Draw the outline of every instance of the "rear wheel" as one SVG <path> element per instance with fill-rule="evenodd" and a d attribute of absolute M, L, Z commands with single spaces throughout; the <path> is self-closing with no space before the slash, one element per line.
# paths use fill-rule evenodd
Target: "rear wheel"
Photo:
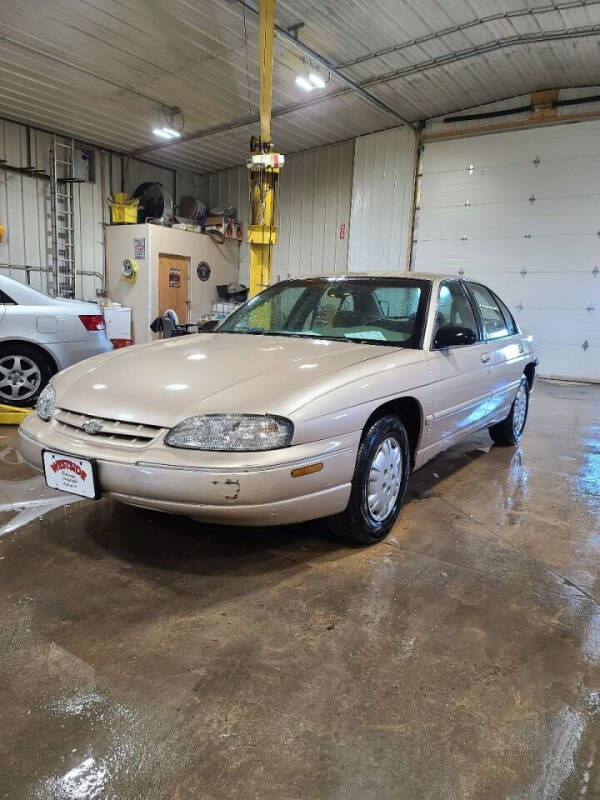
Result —
<path fill-rule="evenodd" d="M 522 376 L 520 384 L 509 414 L 503 421 L 489 428 L 489 432 L 491 437 L 496 444 L 505 445 L 514 445 L 520 440 L 526 424 L 529 405 L 529 384 L 526 376 Z"/>
<path fill-rule="evenodd" d="M 16 342 L 0 345 L 0 403 L 20 407 L 29 407 L 34 405 L 41 391 L 51 378 L 51 369 L 48 361 L 39 350 L 24 343 Z"/>
<path fill-rule="evenodd" d="M 361 544 L 372 544 L 381 540 L 387 535 L 397 518 L 405 493 L 410 467 L 410 461 L 408 437 L 402 422 L 396 416 L 388 415 L 373 423 L 366 432 L 359 448 L 349 503 L 345 511 L 329 518 L 329 526 L 338 537 Z"/>

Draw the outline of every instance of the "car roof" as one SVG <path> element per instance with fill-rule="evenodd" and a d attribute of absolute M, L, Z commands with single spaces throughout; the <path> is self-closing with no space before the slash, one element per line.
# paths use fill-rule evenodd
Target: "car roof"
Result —
<path fill-rule="evenodd" d="M 34 305 L 36 306 L 56 304 L 56 299 L 49 296 L 19 281 L 13 279 L 5 275 L 0 275 L 0 288 L 12 299 L 20 305 Z"/>
<path fill-rule="evenodd" d="M 460 280 L 459 276 L 448 274 L 405 271 L 370 271 L 366 272 L 352 272 L 337 274 L 327 273 L 286 278 L 281 280 L 311 280 L 309 279 L 346 280 L 356 278 L 368 279 L 387 278 L 400 278 L 404 279 L 432 281 L 452 279 Z"/>

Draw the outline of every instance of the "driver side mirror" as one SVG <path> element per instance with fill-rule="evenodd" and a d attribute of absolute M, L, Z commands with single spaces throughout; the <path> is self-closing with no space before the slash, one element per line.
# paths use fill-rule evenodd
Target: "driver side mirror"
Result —
<path fill-rule="evenodd" d="M 477 340 L 477 334 L 472 329 L 465 327 L 453 325 L 444 325 L 437 330 L 434 341 L 434 347 L 443 349 L 453 346 L 474 344 Z"/>

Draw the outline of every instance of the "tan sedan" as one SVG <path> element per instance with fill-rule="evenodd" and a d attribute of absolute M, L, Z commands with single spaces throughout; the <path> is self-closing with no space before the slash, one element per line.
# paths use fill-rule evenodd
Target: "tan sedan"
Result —
<path fill-rule="evenodd" d="M 44 470 L 49 486 L 95 499 L 106 494 L 131 505 L 189 515 L 214 524 L 273 525 L 328 517 L 335 532 L 366 545 L 386 536 L 400 512 L 409 473 L 468 434 L 486 427 L 497 444 L 515 444 L 523 434 L 537 361 L 532 337 L 521 332 L 505 304 L 485 286 L 453 277 L 412 273 L 388 273 L 289 280 L 275 284 L 231 314 L 214 332 L 165 340 L 117 351 L 85 361 L 55 376 L 40 398 L 37 409 L 19 428 L 19 449 L 29 462 Z"/>

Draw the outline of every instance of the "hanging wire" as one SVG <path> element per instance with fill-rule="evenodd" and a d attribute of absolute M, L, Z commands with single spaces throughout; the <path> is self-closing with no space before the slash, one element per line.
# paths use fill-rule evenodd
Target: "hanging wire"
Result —
<path fill-rule="evenodd" d="M 249 69 L 248 39 L 246 19 L 246 10 L 245 5 L 242 6 L 243 12 L 243 26 L 244 30 L 245 50 L 246 72 L 248 102 L 249 114 L 252 115 L 252 109 L 250 97 Z"/>

